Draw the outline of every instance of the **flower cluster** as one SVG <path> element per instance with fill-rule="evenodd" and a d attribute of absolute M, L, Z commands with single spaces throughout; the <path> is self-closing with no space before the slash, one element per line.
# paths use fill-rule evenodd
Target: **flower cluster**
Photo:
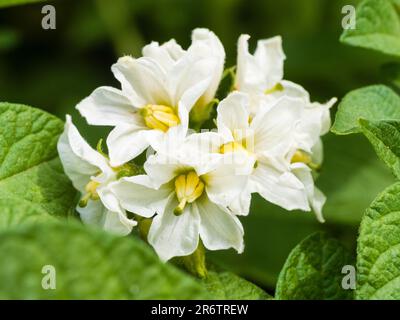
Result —
<path fill-rule="evenodd" d="M 283 65 L 285 57 L 279 37 L 258 41 L 254 55 L 248 49 L 249 35 L 239 37 L 237 65 L 232 88 L 220 102 L 215 97 L 224 73 L 225 50 L 215 34 L 207 29 L 195 29 L 190 47 L 185 51 L 174 39 L 161 45 L 154 41 L 143 48 L 143 56 L 139 58 L 127 56 L 121 58 L 111 68 L 122 88 L 100 87 L 76 106 L 89 124 L 114 127 L 106 139 L 108 154 L 91 148 L 80 135 L 68 115 L 64 131 L 58 143 L 58 150 L 66 173 L 82 195 L 77 210 L 85 223 L 97 225 L 111 232 L 126 235 L 143 218 L 152 219 L 147 239 L 164 261 L 176 256 L 187 256 L 197 250 L 200 240 L 208 250 L 235 248 L 240 254 L 244 247 L 243 240 L 244 230 L 237 216 L 249 214 L 252 193 L 259 193 L 265 200 L 288 210 L 314 211 L 318 220 L 323 222 L 322 209 L 326 198 L 314 184 L 314 176 L 322 161 L 322 145 L 320 137 L 328 131 L 330 126 L 329 108 L 336 102 L 335 98 L 324 104 L 311 102 L 307 91 L 297 84 L 283 79 Z M 212 130 L 200 130 L 207 117 L 214 124 Z M 146 159 L 141 168 L 134 160 L 146 151 Z"/>

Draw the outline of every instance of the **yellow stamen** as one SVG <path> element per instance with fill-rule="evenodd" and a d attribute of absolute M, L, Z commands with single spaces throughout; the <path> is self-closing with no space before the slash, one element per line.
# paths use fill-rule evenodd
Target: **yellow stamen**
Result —
<path fill-rule="evenodd" d="M 168 106 L 162 105 L 157 105 L 149 104 L 141 109 L 141 113 L 147 126 L 152 129 L 157 129 L 166 132 L 171 127 L 177 126 L 180 122 L 178 117 L 174 109 L 174 108 Z"/>
<path fill-rule="evenodd" d="M 177 198 L 180 204 L 175 208 L 174 213 L 176 215 L 181 215 L 187 203 L 192 203 L 201 196 L 204 190 L 204 184 L 197 175 L 194 171 L 189 172 L 189 173 L 178 176 L 175 180 L 175 190 Z"/>
<path fill-rule="evenodd" d="M 220 147 L 220 153 L 226 154 L 224 153 L 230 153 L 238 151 L 243 151 L 247 152 L 247 151 L 243 145 L 237 142 L 233 141 L 225 144 Z"/>
<path fill-rule="evenodd" d="M 267 89 L 263 92 L 265 93 L 263 94 L 269 94 L 273 93 L 277 91 L 283 91 L 284 89 L 283 85 L 281 83 L 277 83 L 277 84 L 272 87 L 273 88 Z"/>
<path fill-rule="evenodd" d="M 311 156 L 305 152 L 300 150 L 297 150 L 292 157 L 291 162 L 292 163 L 296 163 L 300 162 L 305 164 L 309 166 L 312 169 L 317 170 L 320 168 L 319 165 L 315 164 L 312 160 Z"/>
<path fill-rule="evenodd" d="M 311 162 L 312 161 L 310 156 L 306 153 L 300 150 L 297 150 L 292 157 L 291 162 L 292 163 L 300 162 L 303 163 L 307 164 Z"/>
<path fill-rule="evenodd" d="M 87 204 L 90 199 L 93 200 L 99 200 L 99 196 L 97 192 L 97 187 L 101 184 L 97 182 L 92 180 L 85 186 L 85 191 L 87 192 L 81 199 L 79 202 L 79 206 L 82 207 L 86 207 Z"/>

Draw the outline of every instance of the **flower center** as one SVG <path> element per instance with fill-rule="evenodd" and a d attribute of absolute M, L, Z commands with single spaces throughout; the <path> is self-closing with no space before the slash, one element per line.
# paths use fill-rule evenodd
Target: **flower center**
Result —
<path fill-rule="evenodd" d="M 86 194 L 83 196 L 79 202 L 79 206 L 82 207 L 86 207 L 87 204 L 89 199 L 94 200 L 98 200 L 99 198 L 99 196 L 97 192 L 97 187 L 101 184 L 97 182 L 92 180 L 85 186 L 85 188 Z"/>
<path fill-rule="evenodd" d="M 204 183 L 200 179 L 197 174 L 193 171 L 189 172 L 190 173 L 179 175 L 175 180 L 175 190 L 177 198 L 180 204 L 175 208 L 174 213 L 176 215 L 181 215 L 187 203 L 192 203 L 201 196 L 204 190 Z"/>
<path fill-rule="evenodd" d="M 178 117 L 174 109 L 174 108 L 168 106 L 162 105 L 158 105 L 148 104 L 141 109 L 141 113 L 147 126 L 152 129 L 157 129 L 166 132 L 171 127 L 177 126 L 180 122 Z"/>

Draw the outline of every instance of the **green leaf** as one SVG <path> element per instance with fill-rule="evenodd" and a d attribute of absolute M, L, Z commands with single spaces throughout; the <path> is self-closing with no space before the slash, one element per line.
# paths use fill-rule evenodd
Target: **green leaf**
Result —
<path fill-rule="evenodd" d="M 22 105 L 4 103 L 0 103 L 0 215 L 4 215 L 0 220 L 7 225 L 7 215 L 21 215 L 25 212 L 30 215 L 38 215 L 65 216 L 71 209 L 76 193 L 69 180 L 65 175 L 58 157 L 56 147 L 59 135 L 63 130 L 63 122 L 57 118 L 43 111 Z M 18 220 L 13 217 L 14 223 Z"/>
<path fill-rule="evenodd" d="M 379 194 L 367 210 L 361 224 L 357 252 L 357 282 L 356 299 L 400 299 L 400 196 L 400 183 L 395 183 Z"/>
<path fill-rule="evenodd" d="M 0 0 L 0 8 L 5 7 L 7 7 L 19 5 L 29 4 L 33 3 L 46 1 L 49 2 L 49 0 Z"/>
<path fill-rule="evenodd" d="M 52 216 L 51 216 L 36 206 L 32 206 L 28 203 L 21 202 L 20 200 L 14 199 L 4 199 L 0 198 L 0 232 L 11 227 L 21 225 L 21 224 L 38 223 L 50 221 L 54 221 L 56 219 Z"/>
<path fill-rule="evenodd" d="M 399 5 L 398 1 L 386 0 L 364 0 L 358 7 L 356 11 L 356 29 L 346 29 L 341 36 L 340 40 L 344 43 L 349 45 L 356 46 L 379 51 L 383 53 L 395 56 L 400 57 L 400 26 Z"/>
<path fill-rule="evenodd" d="M 352 299 L 353 292 L 350 290 L 344 290 L 341 285 L 343 274 L 341 273 L 343 266 L 352 264 L 352 257 L 342 245 L 336 240 L 327 236 L 326 234 L 318 232 L 306 238 L 292 250 L 279 276 L 276 291 L 276 299 L 287 300 L 301 299 L 305 300 L 314 299 L 322 300 L 343 299 Z"/>
<path fill-rule="evenodd" d="M 361 132 L 358 121 L 360 119 L 376 121 L 381 120 L 400 120 L 400 97 L 391 89 L 383 85 L 374 85 L 352 91 L 347 94 L 340 103 L 336 114 L 336 118 L 331 130 L 333 133 L 341 135 Z"/>
<path fill-rule="evenodd" d="M 215 299 L 222 300 L 226 299 L 231 300 L 262 300 L 273 299 L 273 297 L 268 294 L 258 287 L 242 278 L 241 278 L 230 272 L 224 271 L 222 269 L 215 267 L 211 267 L 209 270 L 208 275 L 203 281 L 205 286 Z"/>
<path fill-rule="evenodd" d="M 360 119 L 360 125 L 363 133 L 370 141 L 379 157 L 386 163 L 396 177 L 400 179 L 400 122 L 396 121 L 371 121 Z"/>
<path fill-rule="evenodd" d="M 0 234 L 0 299 L 198 299 L 210 297 L 200 282 L 195 280 L 169 264 L 163 264 L 145 243 L 133 237 L 116 237 L 99 230 L 86 227 L 74 222 L 31 225 L 7 230 Z M 44 290 L 41 285 L 43 277 L 42 268 L 47 265 L 54 266 L 56 278 L 56 290 Z"/>

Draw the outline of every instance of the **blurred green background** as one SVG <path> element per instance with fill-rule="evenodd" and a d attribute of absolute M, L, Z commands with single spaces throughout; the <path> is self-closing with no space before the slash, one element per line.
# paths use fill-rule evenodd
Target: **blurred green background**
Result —
<path fill-rule="evenodd" d="M 161 42 L 174 38 L 185 47 L 189 45 L 191 29 L 198 27 L 206 27 L 214 31 L 225 45 L 227 56 L 226 66 L 235 65 L 237 37 L 243 32 L 251 35 L 253 49 L 257 39 L 281 34 L 286 55 L 285 78 L 303 85 L 310 93 L 313 100 L 324 101 L 333 96 L 340 98 L 350 90 L 373 83 L 385 82 L 380 67 L 385 58 L 375 53 L 342 45 L 338 40 L 341 33 L 342 7 L 359 1 L 343 0 L 151 0 L 61 0 L 51 2 L 56 8 L 57 30 L 42 30 L 41 25 L 43 3 L 10 8 L 0 10 L 0 100 L 25 104 L 44 109 L 64 119 L 66 113 L 71 114 L 84 136 L 93 144 L 107 132 L 104 128 L 89 128 L 74 109 L 75 105 L 97 87 L 103 85 L 119 86 L 109 69 L 119 56 L 126 54 L 139 56 L 143 45 L 153 40 Z M 350 249 L 354 251 L 358 225 L 363 212 L 375 195 L 392 181 L 391 175 L 377 159 L 369 144 L 361 137 L 335 137 L 329 134 L 325 139 L 325 164 L 317 184 L 328 196 L 325 214 L 327 223 L 320 225 L 311 213 L 286 212 L 256 197 L 253 202 L 251 215 L 244 218 L 246 249 L 244 254 L 238 255 L 233 252 L 212 252 L 210 258 L 271 291 L 275 284 L 277 275 L 291 249 L 303 238 L 315 230 L 327 230 L 340 239 Z"/>

